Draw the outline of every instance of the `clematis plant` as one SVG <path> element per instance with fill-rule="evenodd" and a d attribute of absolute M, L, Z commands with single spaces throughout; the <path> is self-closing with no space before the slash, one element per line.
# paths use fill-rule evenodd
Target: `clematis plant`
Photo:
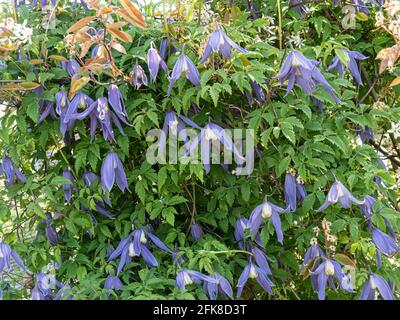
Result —
<path fill-rule="evenodd" d="M 260 205 L 255 208 L 250 215 L 249 221 L 250 229 L 250 233 L 253 237 L 257 234 L 260 227 L 264 220 L 265 219 L 270 220 L 274 227 L 277 236 L 278 242 L 283 243 L 283 233 L 281 227 L 281 221 L 279 215 L 280 214 L 285 212 L 285 209 L 282 208 L 266 200 Z"/>
<path fill-rule="evenodd" d="M 148 237 L 152 241 L 155 246 L 164 251 L 170 254 L 173 254 L 173 251 L 168 248 L 162 241 L 149 230 L 144 228 L 140 228 L 133 231 L 127 237 L 122 240 L 118 246 L 109 257 L 108 261 L 114 260 L 120 256 L 121 257 L 119 265 L 117 271 L 117 276 L 122 271 L 123 267 L 131 262 L 132 258 L 142 256 L 146 264 L 150 267 L 157 267 L 158 263 L 156 259 L 148 248 Z"/>
<path fill-rule="evenodd" d="M 218 285 L 218 281 L 219 280 L 214 277 L 208 276 L 201 273 L 197 271 L 184 269 L 180 271 L 179 271 L 176 278 L 175 285 L 179 290 L 185 290 L 187 285 L 193 284 L 201 284 L 202 281 L 206 282 L 208 287 L 209 284 L 213 284 Z"/>
<path fill-rule="evenodd" d="M 217 272 L 212 276 L 216 279 L 216 283 L 211 282 L 207 281 L 204 281 L 204 291 L 207 293 L 210 300 L 216 300 L 218 296 L 218 294 L 229 297 L 230 299 L 234 299 L 233 296 L 233 291 L 231 286 L 228 280 L 220 274 Z"/>
<path fill-rule="evenodd" d="M 135 88 L 137 91 L 142 85 L 146 86 L 148 85 L 147 74 L 146 76 L 145 72 L 141 66 L 136 62 L 136 63 L 133 68 L 133 70 L 131 76 L 131 83 Z"/>
<path fill-rule="evenodd" d="M 336 279 L 341 287 L 343 282 L 344 277 L 344 273 L 339 263 L 334 260 L 330 258 L 324 258 L 324 261 L 316 267 L 314 271 L 310 272 L 310 276 L 313 289 L 318 292 L 318 296 L 319 300 L 325 300 L 325 290 L 328 282 L 332 289 L 336 290 L 333 280 Z"/>
<path fill-rule="evenodd" d="M 10 248 L 11 247 L 0 238 L 0 273 L 3 272 L 5 266 L 9 272 L 11 270 L 11 266 L 10 262 L 12 257 L 15 262 L 19 266 L 25 271 L 29 273 L 29 271 L 19 256 L 14 250 Z"/>
<path fill-rule="evenodd" d="M 169 96 L 173 87 L 174 83 L 183 75 L 195 86 L 200 86 L 200 75 L 198 70 L 195 65 L 189 57 L 183 52 L 179 57 L 172 71 L 170 78 L 170 84 L 168 89 L 167 96 Z"/>
<path fill-rule="evenodd" d="M 338 202 L 342 205 L 343 208 L 350 208 L 351 204 L 351 202 L 355 203 L 359 205 L 363 204 L 363 201 L 361 201 L 355 198 L 350 192 L 340 181 L 336 180 L 335 180 L 328 193 L 327 197 L 325 201 L 322 205 L 317 211 L 320 212 L 324 211 L 327 207 Z"/>
<path fill-rule="evenodd" d="M 396 300 L 389 285 L 383 277 L 375 273 L 371 273 L 368 278 L 363 287 L 360 296 L 360 300 L 375 300 L 377 291 L 379 292 L 382 299 L 385 300 Z"/>
<path fill-rule="evenodd" d="M 152 81 L 154 82 L 156 81 L 160 66 L 164 72 L 167 77 L 169 76 L 169 71 L 167 66 L 163 59 L 158 52 L 153 43 L 151 43 L 151 46 L 147 54 L 147 63 Z M 166 52 L 166 48 L 163 48 L 159 50 L 164 53 Z"/>
<path fill-rule="evenodd" d="M 293 88 L 296 82 L 306 94 L 312 96 L 314 91 L 318 88 L 318 85 L 322 85 L 329 94 L 331 95 L 335 102 L 339 103 L 340 99 L 335 94 L 330 84 L 326 80 L 318 68 L 319 62 L 314 60 L 307 59 L 303 54 L 296 50 L 292 50 L 286 58 L 281 68 L 275 78 L 279 79 L 282 85 L 288 79 L 288 84 L 286 94 L 288 94 Z"/>
<path fill-rule="evenodd" d="M 116 180 L 116 182 L 120 190 L 123 192 L 127 189 L 129 192 L 128 184 L 125 172 L 121 161 L 118 156 L 115 152 L 109 152 L 103 162 L 101 169 L 101 182 L 104 190 L 111 191 Z"/>
<path fill-rule="evenodd" d="M 0 175 L 4 173 L 4 174 L 6 178 L 6 186 L 10 186 L 12 185 L 18 180 L 23 183 L 26 183 L 27 181 L 25 177 L 22 173 L 14 164 L 11 159 L 7 156 L 3 157 L 2 162 L 0 168 Z"/>
<path fill-rule="evenodd" d="M 104 285 L 104 289 L 109 290 L 115 290 L 117 293 L 121 291 L 119 290 L 123 285 L 120 279 L 116 276 L 110 274 L 106 279 Z M 110 294 L 110 292 L 107 292 L 106 295 L 107 299 L 109 298 Z"/>
<path fill-rule="evenodd" d="M 341 51 L 341 56 L 336 55 L 333 60 L 332 64 L 328 67 L 327 72 L 335 68 L 343 78 L 344 72 L 344 66 L 347 67 L 357 83 L 360 85 L 362 85 L 361 75 L 360 74 L 358 65 L 356 60 L 364 60 L 368 58 L 362 54 L 356 51 L 351 51 L 344 49 L 337 49 Z"/>
<path fill-rule="evenodd" d="M 381 252 L 389 257 L 393 257 L 396 253 L 400 251 L 400 250 L 396 243 L 395 238 L 387 234 L 376 228 L 373 228 L 372 233 L 372 240 L 375 245 Z"/>
<path fill-rule="evenodd" d="M 208 59 L 212 52 L 216 53 L 220 51 L 224 58 L 230 58 L 232 49 L 233 48 L 243 53 L 247 53 L 248 51 L 238 45 L 227 36 L 225 32 L 221 28 L 217 28 L 210 36 L 204 51 L 202 59 L 200 60 L 200 64 L 202 64 Z"/>

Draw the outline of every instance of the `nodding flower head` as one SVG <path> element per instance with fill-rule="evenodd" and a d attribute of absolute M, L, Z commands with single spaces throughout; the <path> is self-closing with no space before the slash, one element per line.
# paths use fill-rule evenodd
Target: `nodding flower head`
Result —
<path fill-rule="evenodd" d="M 348 68 L 351 74 L 355 80 L 359 85 L 363 85 L 362 83 L 361 76 L 359 70 L 358 63 L 357 65 L 357 60 L 364 60 L 369 58 L 356 51 L 351 51 L 344 49 L 339 49 L 343 55 L 345 61 L 343 61 L 338 57 L 340 56 L 335 56 L 332 63 L 328 68 L 327 71 L 330 71 L 331 69 L 335 69 L 341 74 L 342 78 L 344 74 L 344 65 Z"/>
<path fill-rule="evenodd" d="M 268 201 L 266 201 L 255 208 L 252 212 L 249 219 L 250 230 L 250 234 L 254 237 L 257 233 L 264 219 L 270 220 L 274 227 L 278 238 L 278 242 L 282 243 L 283 239 L 283 233 L 281 227 L 281 221 L 279 215 L 285 211 L 285 209 L 275 205 Z"/>
<path fill-rule="evenodd" d="M 187 285 L 196 284 L 201 284 L 202 281 L 213 284 L 218 284 L 218 279 L 215 278 L 210 276 L 205 275 L 197 271 L 184 269 L 180 271 L 179 271 L 176 278 L 175 285 L 179 290 L 185 290 L 185 289 Z"/>
<path fill-rule="evenodd" d="M 148 50 L 147 57 L 147 62 L 151 78 L 152 81 L 155 82 L 159 71 L 160 66 L 161 68 L 167 77 L 169 76 L 169 72 L 166 64 L 163 59 L 160 55 L 157 50 L 152 43 L 150 49 Z M 162 52 L 164 53 L 164 49 Z M 147 78 L 146 81 L 147 83 Z"/>
<path fill-rule="evenodd" d="M 13 185 L 16 180 L 18 180 L 23 183 L 27 182 L 26 178 L 16 166 L 8 156 L 4 156 L 1 163 L 0 170 L 0 176 L 3 172 L 4 173 L 6 177 L 6 183 L 5 181 L 6 186 L 10 186 Z"/>
<path fill-rule="evenodd" d="M 101 182 L 104 190 L 108 189 L 107 190 L 111 191 L 113 187 L 115 180 L 119 188 L 123 193 L 126 188 L 129 192 L 128 184 L 125 172 L 121 161 L 118 156 L 115 152 L 110 152 L 106 157 L 102 164 L 101 171 Z"/>
<path fill-rule="evenodd" d="M 400 250 L 396 243 L 395 238 L 387 234 L 376 228 L 372 228 L 372 240 L 373 242 L 380 252 L 389 257 L 393 257 L 396 253 L 400 251 Z"/>
<path fill-rule="evenodd" d="M 202 64 L 208 59 L 212 52 L 216 52 L 220 51 L 223 57 L 227 58 L 231 57 L 231 52 L 232 48 L 233 48 L 243 53 L 247 53 L 247 50 L 239 46 L 228 37 L 222 29 L 216 29 L 210 36 L 203 54 L 203 56 L 200 62 Z"/>
<path fill-rule="evenodd" d="M 201 227 L 198 223 L 193 223 L 191 226 L 190 233 L 191 231 L 191 235 L 193 239 L 193 240 L 198 241 L 202 236 L 203 235 L 203 231 Z"/>
<path fill-rule="evenodd" d="M 61 61 L 61 65 L 68 73 L 70 77 L 72 77 L 76 74 L 80 75 L 79 74 L 79 68 L 80 66 L 78 62 L 74 59 L 71 59 L 67 61 Z"/>
<path fill-rule="evenodd" d="M 135 88 L 137 90 L 143 85 L 147 86 L 148 84 L 147 76 L 145 73 L 145 72 L 141 66 L 136 62 L 136 64 L 134 65 L 131 77 L 131 82 L 132 84 Z"/>
<path fill-rule="evenodd" d="M 329 206 L 338 202 L 342 205 L 343 208 L 350 208 L 351 204 L 351 202 L 353 202 L 359 205 L 363 204 L 363 201 L 361 201 L 355 198 L 350 192 L 340 181 L 336 180 L 335 181 L 329 191 L 326 199 L 322 206 L 316 211 L 320 212 L 324 210 Z"/>
<path fill-rule="evenodd" d="M 11 270 L 11 257 L 15 261 L 17 265 L 21 267 L 24 271 L 29 272 L 28 270 L 19 256 L 14 250 L 10 248 L 11 247 L 0 238 L 0 274 L 3 270 L 5 266 L 10 272 Z"/>
<path fill-rule="evenodd" d="M 289 0 L 289 7 L 299 14 L 302 19 L 304 19 L 306 15 L 309 11 L 309 9 L 305 6 L 301 0 Z"/>
<path fill-rule="evenodd" d="M 380 293 L 381 298 L 384 300 L 395 300 L 392 290 L 389 285 L 383 277 L 377 274 L 371 273 L 368 279 L 365 283 L 362 289 L 359 300 L 375 300 L 376 296 L 376 290 Z"/>
<path fill-rule="evenodd" d="M 300 272 L 301 271 L 308 265 L 315 261 L 316 259 L 325 257 L 325 255 L 323 251 L 319 246 L 316 239 L 314 238 L 313 237 L 311 244 L 311 245 L 307 250 L 304 256 L 303 262 L 300 268 Z"/>
<path fill-rule="evenodd" d="M 131 262 L 132 258 L 141 256 L 145 262 L 147 266 L 152 267 L 158 267 L 158 262 L 149 249 L 148 237 L 154 245 L 158 248 L 170 254 L 175 253 L 167 247 L 163 242 L 150 231 L 143 228 L 139 228 L 130 233 L 127 237 L 123 239 L 115 250 L 109 255 L 108 261 L 114 260 L 120 256 L 121 256 L 120 262 L 117 271 L 117 275 L 122 271 L 123 267 Z"/>
<path fill-rule="evenodd" d="M 114 290 L 118 293 L 121 291 L 119 290 L 123 285 L 120 279 L 116 276 L 110 274 L 106 279 L 104 285 L 104 289 L 109 290 Z M 108 298 L 109 298 L 110 293 L 108 291 L 106 294 L 107 299 Z"/>
<path fill-rule="evenodd" d="M 307 59 L 306 57 L 296 50 L 292 50 L 286 58 L 282 67 L 276 76 L 279 79 L 282 85 L 288 79 L 288 86 L 286 92 L 287 95 L 293 88 L 296 82 L 306 94 L 313 96 L 314 90 L 318 89 L 318 84 L 322 85 L 325 89 L 333 98 L 335 102 L 339 103 L 340 101 L 333 91 L 332 87 L 330 85 L 326 80 L 318 68 L 319 62 L 314 60 Z"/>
<path fill-rule="evenodd" d="M 334 260 L 329 258 L 325 258 L 325 261 L 318 265 L 315 270 L 310 272 L 310 276 L 313 290 L 318 291 L 318 297 L 321 301 L 325 299 L 325 290 L 327 283 L 335 290 L 334 284 L 333 280 L 336 279 L 344 291 L 351 291 L 353 290 L 349 287 L 344 288 L 342 285 L 346 282 L 342 280 L 345 276 L 343 271 L 339 264 Z"/>
<path fill-rule="evenodd" d="M 200 85 L 200 75 L 198 70 L 195 65 L 189 57 L 183 53 L 179 56 L 179 57 L 173 69 L 170 79 L 170 84 L 168 90 L 167 96 L 169 96 L 171 92 L 172 88 L 174 84 L 182 75 L 182 74 L 186 76 L 186 77 L 192 84 L 196 86 Z"/>
<path fill-rule="evenodd" d="M 250 261 L 244 269 L 240 277 L 239 278 L 237 288 L 238 286 L 237 294 L 237 298 L 239 299 L 246 284 L 249 279 L 255 279 L 261 286 L 265 291 L 272 295 L 273 294 L 271 286 L 274 286 L 273 282 L 269 279 L 267 271 Z"/>
<path fill-rule="evenodd" d="M 230 299 L 234 299 L 233 296 L 233 291 L 229 281 L 220 274 L 217 271 L 213 276 L 216 280 L 217 282 L 215 283 L 204 281 L 204 290 L 208 295 L 210 300 L 216 300 L 218 296 L 219 293 L 224 296 L 228 296 Z"/>

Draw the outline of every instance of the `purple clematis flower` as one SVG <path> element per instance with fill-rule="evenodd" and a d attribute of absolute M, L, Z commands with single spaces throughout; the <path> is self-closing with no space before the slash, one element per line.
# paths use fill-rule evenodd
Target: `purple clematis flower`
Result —
<path fill-rule="evenodd" d="M 212 282 L 204 281 L 204 291 L 207 293 L 210 300 L 216 300 L 218 296 L 218 292 L 219 293 L 224 296 L 228 296 L 229 298 L 233 300 L 233 291 L 229 281 L 220 274 L 217 272 L 213 275 L 214 279 L 215 277 L 216 283 Z"/>
<path fill-rule="evenodd" d="M 203 231 L 201 227 L 198 223 L 193 223 L 191 226 L 190 231 L 191 235 L 193 239 L 193 240 L 198 241 L 203 235 Z"/>
<path fill-rule="evenodd" d="M 160 47 L 159 52 L 160 57 L 164 60 L 166 60 L 167 57 L 177 52 L 176 48 L 168 42 L 168 37 L 163 37 L 160 43 Z M 167 20 L 169 19 L 168 17 Z M 168 73 L 167 74 L 168 76 Z"/>
<path fill-rule="evenodd" d="M 261 104 L 265 102 L 266 98 L 264 91 L 258 83 L 254 81 L 250 81 L 250 85 L 254 94 L 255 94 L 255 99 L 258 104 Z M 254 98 L 252 93 L 246 90 L 245 89 L 246 96 L 248 101 L 250 105 L 253 105 L 254 101 Z"/>
<path fill-rule="evenodd" d="M 36 274 L 36 282 L 35 286 L 32 290 L 31 300 L 53 300 L 53 294 L 52 290 L 56 288 L 57 287 L 61 289 L 65 286 L 53 277 L 45 274 L 41 272 L 40 272 Z"/>
<path fill-rule="evenodd" d="M 325 255 L 323 251 L 319 246 L 316 239 L 312 239 L 311 245 L 307 250 L 304 256 L 303 262 L 300 268 L 300 271 L 302 271 L 305 267 L 316 259 L 322 257 L 322 258 L 326 256 Z"/>
<path fill-rule="evenodd" d="M 268 278 L 268 272 L 261 268 L 257 266 L 257 265 L 250 261 L 246 266 L 243 271 L 240 277 L 239 278 L 237 288 L 238 286 L 237 294 L 237 298 L 239 299 L 242 293 L 243 289 L 249 278 L 252 279 L 256 279 L 257 281 L 262 287 L 265 291 L 272 295 L 273 293 L 271 287 L 274 286 L 273 282 Z"/>
<path fill-rule="evenodd" d="M 91 140 L 93 141 L 96 129 L 99 125 L 103 132 L 104 139 L 111 141 L 115 141 L 112 125 L 112 121 L 116 125 L 122 135 L 125 135 L 119 119 L 128 125 L 130 125 L 126 119 L 126 111 L 122 99 L 122 97 L 117 86 L 111 85 L 108 91 L 109 100 L 104 97 L 100 98 L 95 101 L 84 95 L 84 99 L 79 99 L 87 106 L 86 110 L 81 113 L 77 113 L 77 108 L 71 108 L 72 110 L 67 112 L 64 122 L 67 122 L 73 120 L 81 120 L 89 116 L 90 118 L 90 126 Z M 109 103 L 115 112 L 114 114 L 109 108 Z M 72 100 L 71 105 L 75 102 Z"/>
<path fill-rule="evenodd" d="M 282 67 L 276 76 L 279 79 L 282 85 L 288 79 L 288 86 L 286 92 L 287 95 L 293 88 L 296 82 L 306 94 L 312 96 L 314 90 L 320 83 L 333 98 L 335 102 L 340 103 L 340 99 L 335 94 L 332 88 L 318 69 L 319 62 L 314 60 L 309 60 L 296 50 L 292 50 L 288 55 Z"/>
<path fill-rule="evenodd" d="M 71 102 L 68 99 L 67 94 L 64 90 L 60 90 L 55 96 L 56 100 L 56 112 L 60 118 L 60 131 L 64 137 L 67 131 L 73 129 L 75 122 L 73 119 L 68 119 L 68 115 L 77 111 L 79 107 L 84 107 L 88 103 L 88 99 L 92 100 L 83 93 L 79 93 L 75 96 Z"/>
<path fill-rule="evenodd" d="M 361 127 L 357 126 L 356 129 L 356 135 L 359 136 L 362 142 L 363 143 L 367 142 L 373 139 L 374 136 L 373 133 L 372 129 L 367 126 L 365 126 L 363 130 Z"/>
<path fill-rule="evenodd" d="M 56 113 L 54 109 L 54 105 L 52 102 L 43 100 L 39 100 L 38 102 L 39 108 L 39 113 L 38 124 L 42 123 L 50 114 L 51 118 L 56 119 L 57 117 Z"/>
<path fill-rule="evenodd" d="M 346 58 L 346 61 L 341 61 L 339 57 L 337 56 L 334 57 L 332 64 L 328 67 L 327 71 L 330 71 L 332 69 L 336 69 L 343 78 L 344 72 L 344 67 L 343 63 L 345 63 L 346 67 L 347 67 L 357 83 L 360 85 L 364 85 L 362 83 L 361 76 L 360 74 L 358 65 L 356 60 L 364 60 L 369 58 L 356 51 L 351 51 L 344 49 L 340 49 Z"/>
<path fill-rule="evenodd" d="M 147 61 L 148 67 L 152 81 L 155 82 L 160 68 L 160 66 L 168 78 L 169 75 L 169 71 L 167 66 L 163 59 L 158 52 L 153 43 L 151 43 L 151 46 L 147 54 Z M 163 54 L 167 54 L 165 53 L 167 52 L 164 53 L 164 49 L 162 49 Z"/>
<path fill-rule="evenodd" d="M 289 0 L 289 7 L 291 8 L 300 15 L 301 18 L 304 19 L 306 15 L 309 11 L 309 9 L 305 6 L 301 0 Z"/>
<path fill-rule="evenodd" d="M 103 190 L 107 190 L 111 191 L 113 187 L 115 180 L 119 188 L 123 193 L 126 189 L 129 191 L 127 179 L 123 167 L 122 163 L 115 152 L 110 152 L 106 157 L 102 164 L 101 171 L 101 183 L 103 187 Z"/>
<path fill-rule="evenodd" d="M 179 271 L 176 278 L 175 285 L 178 289 L 182 291 L 185 290 L 186 285 L 195 284 L 201 284 L 201 281 L 204 281 L 208 283 L 214 284 L 218 285 L 218 281 L 216 278 L 209 276 L 203 274 L 197 271 L 189 270 L 185 269 L 180 271 Z"/>
<path fill-rule="evenodd" d="M 67 61 L 61 61 L 61 65 L 68 73 L 70 77 L 72 77 L 76 74 L 80 75 L 79 74 L 79 71 L 78 73 L 80 67 L 79 63 L 74 59 L 71 59 Z"/>
<path fill-rule="evenodd" d="M 120 289 L 123 285 L 119 278 L 110 274 L 105 280 L 104 289 L 109 290 L 116 290 L 117 293 L 121 291 L 117 289 Z M 108 291 L 106 294 L 107 299 L 109 298 L 110 294 Z"/>
<path fill-rule="evenodd" d="M 252 245 L 250 239 L 247 239 L 247 238 L 245 233 L 248 229 L 250 234 L 250 227 L 249 220 L 245 218 L 239 218 L 236 222 L 235 226 L 234 235 L 235 238 L 238 243 L 239 247 L 243 250 L 251 251 Z M 254 239 L 254 242 L 260 247 L 264 249 L 259 233 L 257 233 Z"/>
<path fill-rule="evenodd" d="M 313 290 L 318 291 L 318 296 L 319 300 L 325 300 L 325 291 L 326 285 L 328 282 L 332 289 L 336 290 L 333 280 L 337 279 L 341 287 L 342 285 L 344 276 L 344 272 L 338 263 L 332 259 L 328 258 L 325 258 L 325 261 L 320 264 L 314 271 L 310 272 L 310 276 L 312 284 Z"/>
<path fill-rule="evenodd" d="M 364 285 L 359 299 L 362 300 L 375 300 L 376 292 L 377 289 L 383 300 L 395 300 L 395 298 L 389 285 L 383 277 L 377 274 L 371 273 L 368 279 Z"/>
<path fill-rule="evenodd" d="M 238 45 L 227 36 L 223 30 L 219 28 L 213 32 L 210 36 L 203 54 L 200 64 L 202 64 L 208 59 L 212 52 L 217 53 L 219 50 L 224 58 L 231 58 L 231 52 L 232 48 L 233 48 L 243 53 L 247 53 L 248 51 Z"/>
<path fill-rule="evenodd" d="M 255 236 L 258 232 L 260 227 L 264 219 L 270 219 L 274 227 L 277 236 L 278 242 L 283 243 L 283 233 L 281 227 L 281 221 L 279 215 L 286 210 L 268 201 L 266 201 L 255 208 L 252 212 L 249 219 L 250 231 L 250 235 Z"/>
<path fill-rule="evenodd" d="M 135 88 L 137 90 L 143 85 L 147 86 L 148 84 L 148 82 L 147 77 L 143 68 L 136 62 L 136 63 L 133 68 L 131 79 L 131 83 Z"/>
<path fill-rule="evenodd" d="M 167 139 L 168 134 L 172 134 L 173 136 L 177 136 L 183 141 L 187 141 L 188 136 L 187 135 L 186 128 L 184 122 L 185 122 L 198 129 L 202 128 L 189 119 L 182 115 L 178 116 L 174 111 L 170 111 L 166 114 L 161 134 L 159 140 L 158 157 L 161 158 L 165 157 L 164 151 L 165 151 Z"/>
<path fill-rule="evenodd" d="M 9 247 L 10 246 L 6 243 L 0 238 L 0 274 L 3 270 L 5 266 L 10 272 L 11 268 L 10 262 L 11 260 L 11 256 L 14 260 L 24 271 L 29 272 L 29 271 L 26 267 L 17 253 Z"/>
<path fill-rule="evenodd" d="M 47 239 L 52 246 L 57 245 L 60 241 L 61 240 L 60 236 L 57 232 L 52 222 L 52 217 L 50 212 L 46 212 L 47 219 L 42 219 L 41 222 L 45 227 L 45 235 Z M 43 230 L 39 229 L 36 235 L 35 240 L 37 240 L 39 235 L 42 231 Z"/>
<path fill-rule="evenodd" d="M 6 186 L 10 186 L 15 183 L 17 179 L 18 180 L 23 183 L 26 183 L 27 181 L 25 177 L 21 172 L 14 164 L 11 159 L 7 156 L 4 156 L 0 167 L 0 176 L 3 172 L 4 173 L 6 178 L 6 183 L 5 181 Z"/>
<path fill-rule="evenodd" d="M 300 180 L 296 178 L 296 176 L 290 173 L 286 173 L 285 177 L 284 188 L 285 200 L 287 208 L 286 209 L 287 212 L 295 212 L 297 208 L 297 198 L 301 201 L 303 201 L 307 195 L 304 185 L 297 180 Z"/>
<path fill-rule="evenodd" d="M 131 262 L 133 257 L 137 257 L 142 256 L 146 264 L 150 267 L 158 267 L 158 262 L 148 248 L 148 241 L 147 236 L 152 241 L 155 246 L 164 251 L 170 254 L 173 254 L 173 251 L 168 248 L 161 240 L 148 230 L 140 228 L 133 231 L 125 238 L 121 241 L 116 250 L 109 256 L 108 261 L 111 261 L 121 256 L 121 257 L 117 272 L 117 276 L 121 272 L 124 266 Z"/>
<path fill-rule="evenodd" d="M 366 219 L 369 221 L 373 212 L 373 207 L 374 205 L 378 200 L 368 195 L 367 194 L 364 198 L 363 204 L 360 205 L 360 208 Z"/>
<path fill-rule="evenodd" d="M 64 196 L 65 202 L 69 203 L 71 201 L 72 195 L 72 190 L 77 187 L 75 185 L 75 180 L 72 174 L 69 170 L 65 170 L 63 173 L 63 177 L 67 179 L 71 182 L 70 184 L 66 183 L 63 184 Z"/>
<path fill-rule="evenodd" d="M 353 202 L 359 205 L 363 204 L 363 201 L 361 201 L 355 198 L 350 192 L 340 181 L 336 180 L 335 181 L 330 190 L 325 201 L 321 207 L 317 210 L 317 212 L 321 212 L 327 208 L 329 206 L 338 202 L 339 201 L 342 206 L 342 207 L 347 209 L 351 207 L 351 202 Z"/>
<path fill-rule="evenodd" d="M 186 54 L 182 53 L 179 57 L 173 69 L 170 79 L 170 84 L 168 89 L 167 96 L 169 96 L 171 92 L 173 86 L 176 81 L 184 74 L 188 80 L 195 86 L 200 86 L 200 75 L 198 70 L 195 65 L 192 61 Z"/>
<path fill-rule="evenodd" d="M 375 245 L 381 252 L 389 257 L 393 257 L 396 253 L 400 251 L 400 250 L 395 241 L 395 239 L 391 236 L 387 234 L 376 228 L 373 228 L 372 233 L 372 240 Z"/>
<path fill-rule="evenodd" d="M 234 154 L 236 158 L 240 161 L 244 161 L 245 159 L 240 153 L 236 147 L 232 139 L 223 128 L 215 124 L 210 122 L 204 126 L 201 130 L 200 134 L 193 140 L 188 147 L 187 156 L 192 156 L 197 149 L 199 144 L 200 144 L 201 153 L 203 166 L 204 166 L 206 173 L 209 173 L 211 168 L 210 164 L 211 164 L 210 154 L 212 149 L 210 145 L 214 146 L 213 150 L 219 150 L 220 143 L 224 146 L 225 150 Z M 200 128 L 196 124 L 195 128 Z"/>

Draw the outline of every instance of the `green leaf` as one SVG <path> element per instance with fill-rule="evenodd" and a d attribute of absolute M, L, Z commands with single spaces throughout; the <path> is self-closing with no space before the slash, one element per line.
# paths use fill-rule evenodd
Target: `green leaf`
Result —
<path fill-rule="evenodd" d="M 51 181 L 51 184 L 54 185 L 58 185 L 67 184 L 71 185 L 72 184 L 71 180 L 68 179 L 62 176 L 58 176 L 54 177 Z"/>

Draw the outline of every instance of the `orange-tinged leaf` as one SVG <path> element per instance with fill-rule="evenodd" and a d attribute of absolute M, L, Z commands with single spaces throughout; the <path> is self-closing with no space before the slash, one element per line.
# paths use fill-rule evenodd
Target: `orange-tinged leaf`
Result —
<path fill-rule="evenodd" d="M 106 26 L 108 28 L 119 29 L 127 25 L 127 23 L 122 21 L 117 21 L 119 22 L 114 22 Z"/>
<path fill-rule="evenodd" d="M 101 8 L 98 12 L 98 15 L 108 14 L 113 12 L 113 9 L 108 7 L 103 7 L 105 8 Z"/>
<path fill-rule="evenodd" d="M 64 57 L 59 55 L 50 55 L 48 58 L 52 60 L 61 61 L 67 61 L 67 58 Z"/>
<path fill-rule="evenodd" d="M 120 0 L 121 3 L 124 8 L 130 16 L 134 19 L 142 22 L 145 23 L 145 20 L 143 16 L 139 10 L 132 4 L 130 0 Z"/>
<path fill-rule="evenodd" d="M 126 32 L 111 28 L 108 28 L 107 31 L 116 38 L 124 42 L 132 43 L 132 37 L 127 33 Z"/>
<path fill-rule="evenodd" d="M 400 77 L 395 78 L 391 83 L 390 86 L 392 87 L 396 86 L 400 84 Z"/>
<path fill-rule="evenodd" d="M 69 98 L 72 99 L 78 91 L 84 87 L 90 80 L 90 78 L 88 77 L 83 77 L 79 78 L 79 75 L 75 74 L 72 79 L 71 81 L 71 85 L 69 93 Z"/>
<path fill-rule="evenodd" d="M 116 42 L 111 42 L 110 44 L 111 48 L 112 48 L 117 51 L 121 53 L 125 54 L 127 53 L 124 47 L 120 44 Z"/>
<path fill-rule="evenodd" d="M 75 31 L 79 30 L 83 27 L 87 25 L 89 23 L 94 20 L 95 17 L 93 16 L 89 16 L 81 19 L 73 25 L 67 30 L 67 33 L 75 32 Z"/>
<path fill-rule="evenodd" d="M 0 86 L 0 91 L 8 90 L 11 91 L 23 90 L 23 87 L 18 84 L 8 84 Z"/>
<path fill-rule="evenodd" d="M 121 9 L 116 12 L 117 16 L 118 15 L 133 25 L 145 30 L 147 26 L 145 22 L 144 21 L 140 21 L 137 19 L 133 18 L 129 15 L 125 9 Z"/>

